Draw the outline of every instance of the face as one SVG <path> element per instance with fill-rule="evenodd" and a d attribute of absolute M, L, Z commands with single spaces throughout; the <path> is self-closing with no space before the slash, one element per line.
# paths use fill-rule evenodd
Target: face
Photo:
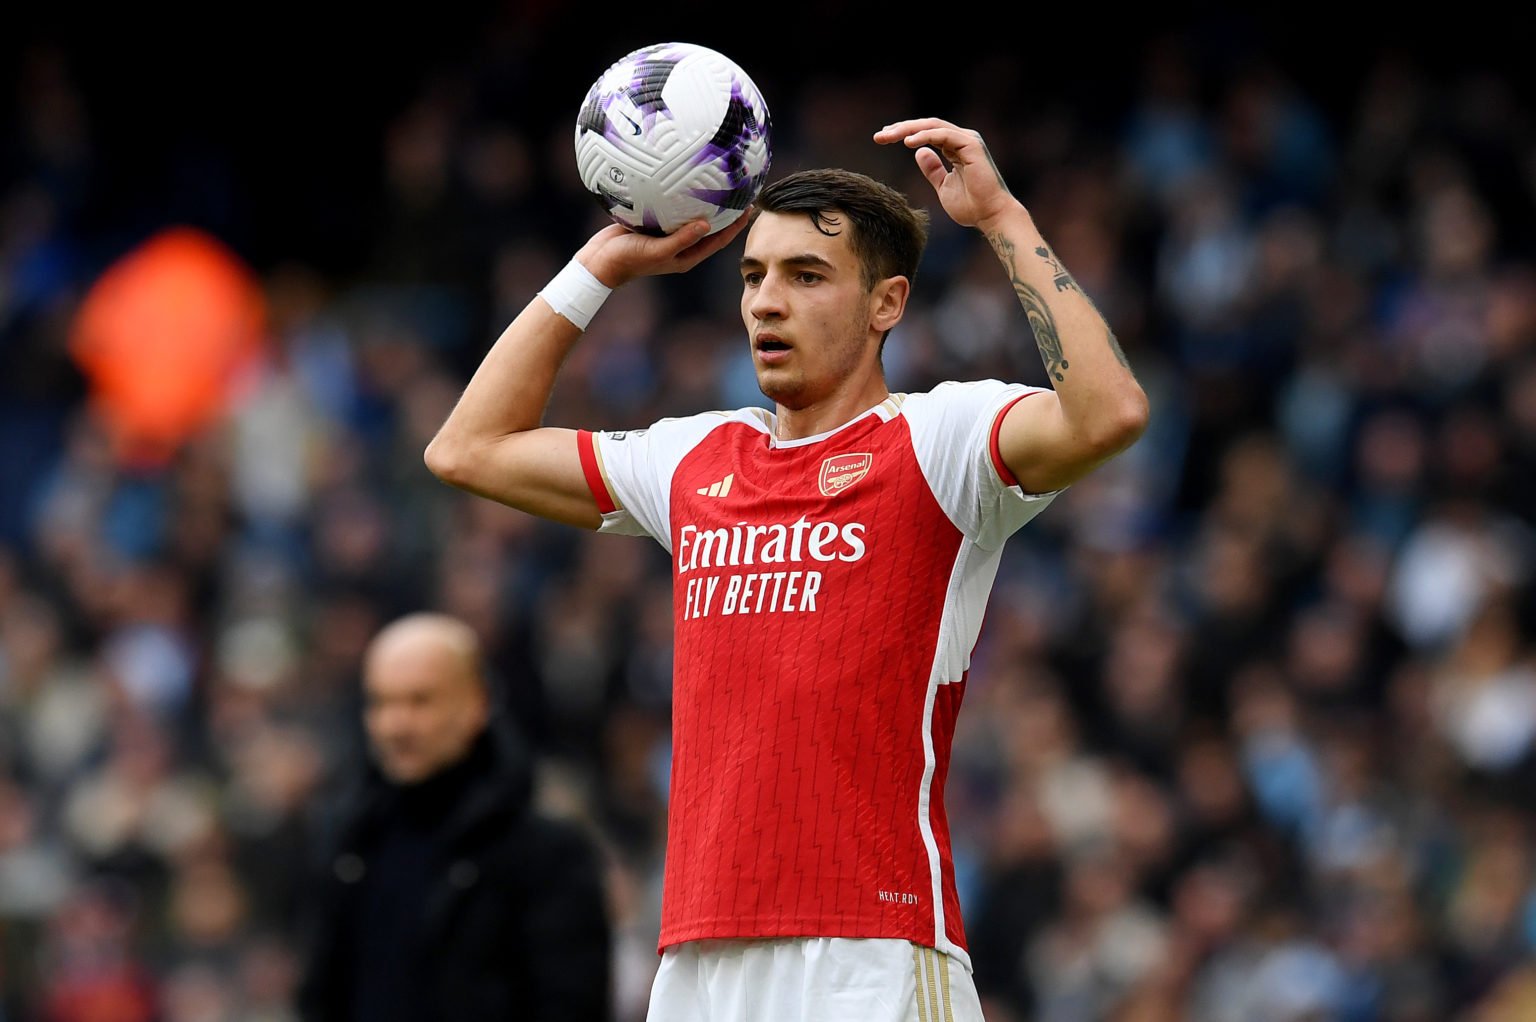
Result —
<path fill-rule="evenodd" d="M 462 758 L 485 724 L 487 708 L 483 686 L 459 651 L 452 644 L 428 633 L 385 638 L 371 650 L 365 667 L 365 724 L 373 756 L 384 775 L 397 784 L 418 784 Z"/>
<path fill-rule="evenodd" d="M 799 410 L 821 403 L 844 389 L 859 389 L 872 373 L 879 374 L 879 342 L 888 314 L 881 299 L 889 282 L 878 283 L 874 292 L 864 289 L 859 261 L 849 244 L 848 227 L 840 216 L 828 225 L 839 232 L 831 237 L 819 231 L 806 214 L 760 213 L 748 234 L 741 266 L 743 284 L 741 311 L 751 344 L 755 370 L 763 393 L 783 407 Z"/>

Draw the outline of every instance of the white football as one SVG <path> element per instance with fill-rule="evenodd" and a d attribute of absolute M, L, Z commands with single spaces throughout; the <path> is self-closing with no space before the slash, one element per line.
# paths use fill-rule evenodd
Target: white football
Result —
<path fill-rule="evenodd" d="M 575 150 L 580 180 L 616 221 L 634 230 L 663 235 L 694 219 L 708 219 L 712 234 L 738 219 L 764 185 L 771 160 L 769 111 L 758 88 L 735 62 L 709 47 L 673 41 L 641 48 L 616 61 L 591 87 L 580 109 L 575 132 Z"/>

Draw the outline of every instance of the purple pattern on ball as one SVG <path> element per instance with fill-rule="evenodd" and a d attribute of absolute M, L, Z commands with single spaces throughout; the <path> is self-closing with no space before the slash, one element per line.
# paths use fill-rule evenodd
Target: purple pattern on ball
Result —
<path fill-rule="evenodd" d="M 681 56 L 658 52 L 635 62 L 629 84 L 626 91 L 639 112 L 646 113 L 665 109 L 662 93 L 673 71 L 682 60 Z M 655 51 L 661 47 L 653 47 Z"/>
<path fill-rule="evenodd" d="M 730 73 L 730 94 L 724 111 L 711 136 L 685 157 L 686 169 L 671 161 L 668 165 L 683 172 L 680 182 L 672 172 L 674 202 L 665 200 L 653 207 L 647 190 L 636 191 L 649 159 L 651 135 L 662 128 L 661 122 L 677 117 L 663 98 L 663 92 L 680 63 L 700 50 L 687 44 L 659 44 L 637 50 L 613 64 L 591 88 L 579 113 L 577 126 L 578 150 L 582 151 L 581 138 L 589 133 L 599 136 L 611 154 L 595 167 L 584 163 L 587 187 L 612 218 L 642 233 L 664 233 L 663 223 L 704 215 L 723 225 L 719 215 L 748 207 L 766 180 L 771 156 L 769 113 L 760 94 L 739 68 Z M 681 142 L 700 127 L 695 120 L 687 124 Z M 643 161 L 636 165 L 624 154 L 632 154 Z"/>

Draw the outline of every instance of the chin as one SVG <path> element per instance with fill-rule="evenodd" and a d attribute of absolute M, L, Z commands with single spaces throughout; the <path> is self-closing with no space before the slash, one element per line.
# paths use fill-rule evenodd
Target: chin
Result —
<path fill-rule="evenodd" d="M 803 388 L 790 381 L 766 379 L 759 374 L 758 381 L 760 391 L 769 399 L 781 406 L 792 409 L 797 409 L 803 405 Z"/>
<path fill-rule="evenodd" d="M 385 762 L 379 764 L 380 772 L 391 782 L 398 785 L 410 785 L 424 779 L 430 771 L 421 764 L 414 761 L 404 762 Z"/>

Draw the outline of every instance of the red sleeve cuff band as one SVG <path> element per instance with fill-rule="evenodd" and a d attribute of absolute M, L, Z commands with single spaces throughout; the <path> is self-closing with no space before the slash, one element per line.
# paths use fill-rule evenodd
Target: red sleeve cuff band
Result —
<path fill-rule="evenodd" d="M 582 470 L 600 513 L 606 515 L 616 511 L 617 507 L 604 482 L 595 447 L 595 438 L 592 432 L 585 430 L 577 430 L 577 443 Z"/>
<path fill-rule="evenodd" d="M 1000 450 L 1000 433 L 1003 420 L 1014 405 L 1039 391 L 1030 391 L 1015 398 L 1007 403 L 995 416 L 990 429 L 989 450 L 994 469 L 1005 484 L 1010 487 L 1019 485 L 1017 478 L 1003 461 Z"/>

